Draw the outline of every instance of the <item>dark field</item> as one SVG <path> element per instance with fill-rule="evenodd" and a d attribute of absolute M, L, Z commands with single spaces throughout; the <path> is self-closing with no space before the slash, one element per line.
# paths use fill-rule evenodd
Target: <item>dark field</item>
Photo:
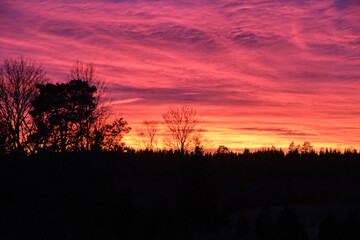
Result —
<path fill-rule="evenodd" d="M 260 151 L 255 153 L 237 154 L 194 155 L 169 152 L 134 152 L 130 151 L 126 153 L 86 152 L 66 154 L 55 154 L 45 153 L 30 157 L 3 155 L 1 159 L 1 226 L 0 239 L 360 239 L 360 219 L 359 215 L 360 197 L 360 155 L 356 153 L 292 154 L 285 155 L 278 151 Z"/>

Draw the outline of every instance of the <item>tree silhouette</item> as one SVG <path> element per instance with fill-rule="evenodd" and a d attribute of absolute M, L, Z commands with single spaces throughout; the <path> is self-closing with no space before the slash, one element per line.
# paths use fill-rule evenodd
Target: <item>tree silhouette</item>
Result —
<path fill-rule="evenodd" d="M 289 146 L 289 152 L 292 153 L 297 153 L 298 151 L 297 147 L 295 145 L 294 141 L 292 141 Z"/>
<path fill-rule="evenodd" d="M 30 113 L 34 120 L 37 131 L 31 136 L 35 141 L 36 146 L 57 151 L 65 152 L 69 150 L 79 150 L 84 149 L 86 144 L 83 140 L 83 129 L 81 126 L 85 125 L 89 121 L 93 122 L 96 117 L 92 115 L 97 105 L 94 96 L 96 90 L 96 86 L 89 86 L 88 82 L 80 80 L 71 80 L 70 82 L 61 84 L 42 84 L 38 85 L 40 93 L 32 102 L 33 109 Z"/>
<path fill-rule="evenodd" d="M 95 68 L 93 64 L 85 64 L 81 61 L 79 59 L 75 61 L 70 71 L 70 75 L 68 76 L 69 80 L 73 79 L 77 79 L 90 83 L 94 84 L 95 78 Z"/>
<path fill-rule="evenodd" d="M 199 134 L 198 134 L 193 137 L 193 141 L 195 146 L 194 151 L 195 155 L 203 155 L 205 150 L 204 149 L 204 145 L 202 141 L 201 135 Z"/>
<path fill-rule="evenodd" d="M 314 152 L 314 151 L 313 147 L 309 141 L 305 141 L 302 146 L 301 151 L 302 149 L 302 154 L 308 154 Z"/>
<path fill-rule="evenodd" d="M 122 151 L 124 147 L 124 143 L 120 142 L 123 137 L 125 133 L 129 133 L 131 129 L 128 125 L 128 124 L 123 118 L 119 118 L 119 119 L 110 124 L 105 125 L 94 131 L 95 139 L 93 146 L 93 149 L 99 150 L 112 151 Z"/>
<path fill-rule="evenodd" d="M 110 111 L 110 101 L 107 97 L 107 90 L 105 82 L 97 79 L 96 76 L 96 69 L 93 64 L 86 63 L 86 64 L 79 60 L 76 60 L 73 65 L 67 78 L 69 81 L 75 79 L 80 80 L 86 82 L 91 86 L 95 86 L 97 90 L 94 94 L 94 102 L 96 105 L 96 107 L 92 114 L 90 118 L 83 122 L 83 124 L 79 125 L 79 136 L 81 143 L 87 143 L 82 147 L 89 151 L 90 147 L 92 140 L 92 133 L 97 129 L 101 128 L 105 123 Z"/>
<path fill-rule="evenodd" d="M 309 154 L 314 152 L 314 148 L 309 141 L 305 141 L 302 145 L 298 144 L 296 147 L 294 141 L 292 141 L 289 146 L 289 153 L 292 154 L 300 154 L 298 153 L 305 154 Z"/>
<path fill-rule="evenodd" d="M 31 123 L 29 117 L 29 112 L 31 108 L 31 102 L 36 96 L 38 92 L 36 86 L 47 81 L 47 78 L 41 66 L 32 60 L 21 57 L 18 59 L 5 59 L 0 70 L 0 117 L 2 120 L 3 133 L 9 134 L 5 138 L 8 151 L 23 151 L 27 146 L 27 138 L 31 130 Z"/>
<path fill-rule="evenodd" d="M 219 145 L 219 146 L 216 152 L 218 154 L 226 154 L 230 153 L 230 151 L 227 147 L 223 145 Z"/>
<path fill-rule="evenodd" d="M 213 143 L 212 142 L 212 141 L 205 137 L 204 133 L 207 131 L 203 129 L 198 129 L 193 135 L 192 139 L 193 137 L 194 151 L 195 155 L 204 155 L 205 151 L 205 149 L 211 147 Z"/>
<path fill-rule="evenodd" d="M 177 106 L 169 107 L 166 113 L 165 112 L 162 116 L 164 120 L 164 124 L 167 129 L 166 136 L 164 140 L 165 145 L 172 149 L 178 150 L 183 153 L 187 150 L 193 141 L 192 134 L 197 130 L 195 129 L 199 122 L 199 120 L 196 115 L 196 110 L 185 105 L 181 106 Z"/>
<path fill-rule="evenodd" d="M 138 144 L 146 149 L 153 150 L 157 145 L 157 134 L 159 130 L 158 127 L 158 122 L 156 121 L 143 121 L 142 125 L 143 126 L 139 128 L 137 133 L 139 140 Z"/>
<path fill-rule="evenodd" d="M 7 128 L 6 122 L 4 118 L 0 118 L 0 149 L 0 153 L 5 153 L 7 148 L 8 148 L 9 138 L 10 135 L 8 131 L 8 126 Z"/>

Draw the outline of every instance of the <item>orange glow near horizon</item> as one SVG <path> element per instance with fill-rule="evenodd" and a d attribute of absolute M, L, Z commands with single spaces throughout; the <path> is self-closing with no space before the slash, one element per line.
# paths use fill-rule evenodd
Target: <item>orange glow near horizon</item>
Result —
<path fill-rule="evenodd" d="M 309 140 L 315 147 L 330 147 L 335 148 L 360 147 L 360 14 L 360 3 L 356 1 L 327 0 L 313 1 L 296 0 L 264 1 L 207 0 L 189 1 L 161 0 L 157 1 L 127 0 L 18 1 L 0 1 L 0 62 L 5 58 L 23 56 L 34 59 L 42 64 L 53 82 L 64 81 L 75 59 L 95 64 L 97 72 L 97 78 L 106 82 L 109 92 L 109 98 L 113 99 L 111 117 L 123 117 L 134 130 L 123 139 L 128 145 L 136 147 L 136 129 L 143 120 L 159 120 L 169 105 L 186 104 L 196 109 L 202 120 L 201 127 L 207 130 L 206 135 L 213 143 L 213 148 L 223 145 L 235 150 L 276 146 L 286 149 L 293 140 L 297 145 Z"/>

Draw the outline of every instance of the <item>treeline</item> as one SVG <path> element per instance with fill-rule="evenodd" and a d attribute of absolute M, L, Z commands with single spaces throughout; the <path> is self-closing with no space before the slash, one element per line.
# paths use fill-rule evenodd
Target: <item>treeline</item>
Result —
<path fill-rule="evenodd" d="M 360 220 L 358 209 L 360 205 L 360 193 L 358 189 L 360 182 L 360 157 L 358 153 L 350 152 L 343 153 L 335 152 L 321 154 L 296 152 L 288 154 L 278 150 L 267 149 L 262 151 L 238 153 L 220 153 L 200 155 L 178 151 L 137 151 L 129 150 L 125 152 L 78 152 L 62 153 L 42 152 L 32 156 L 5 155 L 0 158 L 1 224 L 0 239 L 122 239 L 278 239 L 327 239 L 335 234 L 336 239 L 359 239 Z"/>

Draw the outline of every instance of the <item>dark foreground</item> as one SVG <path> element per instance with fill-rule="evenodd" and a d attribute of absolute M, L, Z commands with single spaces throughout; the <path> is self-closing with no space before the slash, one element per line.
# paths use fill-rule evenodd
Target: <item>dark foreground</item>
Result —
<path fill-rule="evenodd" d="M 303 155 L 295 154 L 284 156 L 282 152 L 274 151 L 266 151 L 243 155 L 224 154 L 201 156 L 185 155 L 169 152 L 154 153 L 150 152 L 104 153 L 41 154 L 33 157 L 1 156 L 0 169 L 0 204 L 1 216 L 0 239 L 68 239 L 235 239 L 360 239 L 360 217 L 359 213 L 360 201 L 360 155 L 352 153 L 342 154 L 336 153 L 317 155 L 312 153 Z"/>

